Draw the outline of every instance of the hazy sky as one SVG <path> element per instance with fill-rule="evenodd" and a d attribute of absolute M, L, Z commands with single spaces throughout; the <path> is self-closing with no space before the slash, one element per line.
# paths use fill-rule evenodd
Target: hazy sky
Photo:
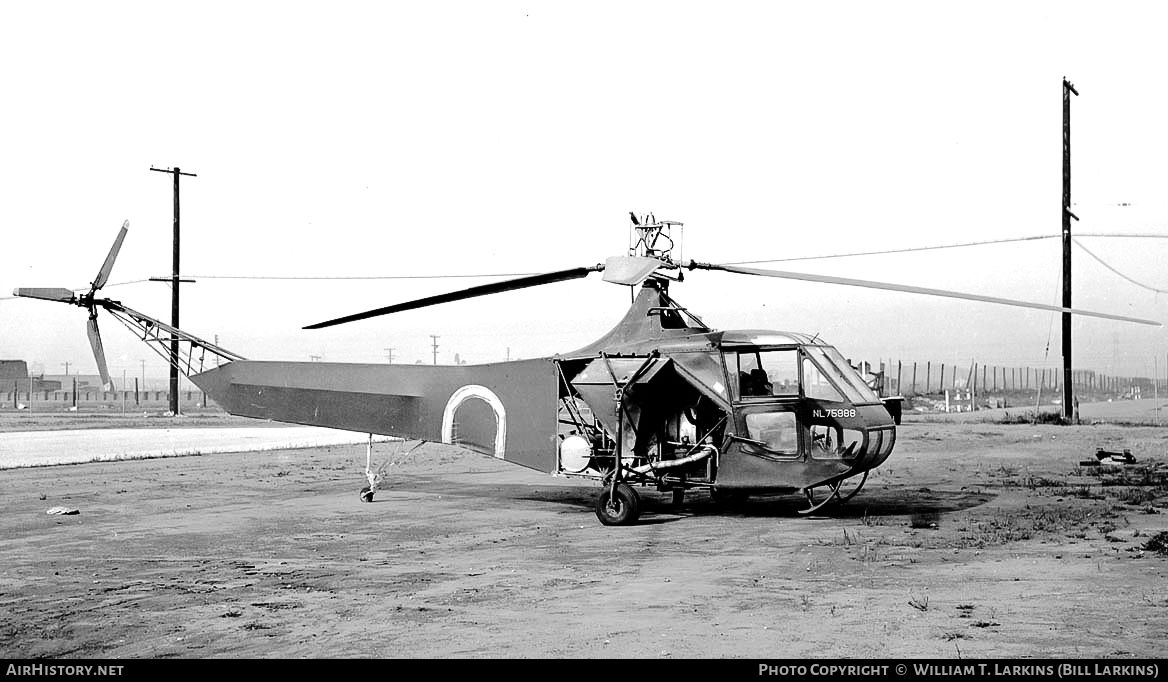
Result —
<path fill-rule="evenodd" d="M 621 317 L 630 293 L 597 277 L 316 331 L 302 331 L 304 324 L 496 279 L 236 280 L 209 277 L 316 277 L 531 273 L 594 264 L 627 248 L 629 210 L 684 222 L 684 257 L 705 261 L 732 262 L 1057 234 L 1060 228 L 1062 77 L 1082 93 L 1072 101 L 1075 232 L 1168 232 L 1163 28 L 1168 12 L 1157 3 L 800 3 L 292 2 L 164 3 L 5 3 L 0 54 L 5 136 L 0 161 L 0 297 L 19 286 L 85 287 L 96 273 L 123 219 L 131 229 L 111 278 L 113 284 L 171 274 L 172 178 L 147 169 L 178 166 L 199 176 L 182 180 L 182 273 L 199 281 L 183 288 L 182 327 L 250 358 L 374 362 L 431 360 L 430 334 L 439 335 L 439 362 L 483 362 L 569 351 L 599 336 Z M 1057 314 L 934 298 L 694 271 L 672 293 L 716 328 L 764 328 L 819 333 L 852 358 L 1061 365 Z M 1047 303 L 1059 303 L 1059 240 L 1048 240 L 943 251 L 773 264 L 777 268 L 939 287 Z M 0 357 L 27 359 L 50 373 L 94 371 L 82 310 L 45 302 L 1 298 Z M 1076 366 L 1147 375 L 1168 365 L 1168 330 L 1082 318 L 1076 322 Z M 1075 306 L 1168 321 L 1168 298 L 1131 284 L 1075 251 Z M 1132 279 L 1168 290 L 1168 240 L 1083 238 L 1085 246 Z M 112 375 L 164 374 L 163 364 L 112 317 L 101 320 Z M 170 320 L 167 284 L 109 285 L 104 293 L 138 310 Z"/>

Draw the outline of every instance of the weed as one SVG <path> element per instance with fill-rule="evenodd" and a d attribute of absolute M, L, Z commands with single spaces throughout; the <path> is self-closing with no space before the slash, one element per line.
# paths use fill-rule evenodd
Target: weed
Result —
<path fill-rule="evenodd" d="M 956 548 L 981 548 L 1030 539 L 1032 535 L 1031 530 L 1021 526 L 1016 516 L 1000 516 L 986 521 L 969 521 L 967 526 L 959 529 L 960 534 L 955 543 Z"/>
<path fill-rule="evenodd" d="M 913 513 L 910 517 L 910 528 L 917 529 L 934 529 L 938 527 L 937 522 L 939 518 L 939 514 L 935 512 L 921 512 L 919 513 Z"/>
<path fill-rule="evenodd" d="M 1168 557 L 1168 531 L 1161 531 L 1147 541 L 1144 545 L 1144 550 L 1158 554 L 1158 555 Z"/>
<path fill-rule="evenodd" d="M 928 597 L 926 594 L 923 599 L 916 597 L 912 597 L 908 602 L 909 605 L 922 612 L 927 611 L 928 607 Z"/>
<path fill-rule="evenodd" d="M 887 522 L 884 517 L 874 517 L 869 515 L 868 508 L 865 509 L 860 519 L 862 524 L 869 527 L 878 526 L 884 526 Z"/>
<path fill-rule="evenodd" d="M 1012 415 L 1007 411 L 1003 417 L 995 422 L 999 424 L 1043 424 L 1068 425 L 1072 423 L 1059 412 L 1029 410 L 1025 410 Z"/>
<path fill-rule="evenodd" d="M 1155 492 L 1138 487 L 1110 488 L 1106 489 L 1106 494 L 1117 499 L 1121 503 L 1134 506 L 1140 506 L 1156 500 L 1158 496 Z"/>

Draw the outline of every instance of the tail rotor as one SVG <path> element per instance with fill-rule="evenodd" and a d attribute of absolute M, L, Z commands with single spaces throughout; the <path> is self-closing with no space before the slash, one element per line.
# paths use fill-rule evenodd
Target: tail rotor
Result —
<path fill-rule="evenodd" d="M 109 303 L 108 299 L 97 299 L 96 294 L 108 281 L 110 274 L 128 230 L 129 221 L 125 220 L 120 230 L 88 293 L 79 296 L 73 290 L 62 288 L 18 288 L 13 291 L 15 296 L 67 303 L 85 308 L 89 311 L 87 333 L 103 386 L 103 390 L 110 391 L 115 390 L 108 368 L 97 322 L 97 307 L 105 307 Z"/>

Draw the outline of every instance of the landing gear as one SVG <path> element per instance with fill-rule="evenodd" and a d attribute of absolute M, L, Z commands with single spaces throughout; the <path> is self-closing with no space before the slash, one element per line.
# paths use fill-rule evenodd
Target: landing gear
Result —
<path fill-rule="evenodd" d="M 676 488 L 672 490 L 672 495 L 671 506 L 676 509 L 682 507 L 684 503 L 685 488 Z"/>
<path fill-rule="evenodd" d="M 369 503 L 373 502 L 374 496 L 375 491 L 368 487 L 364 487 L 360 492 L 360 498 L 362 502 Z"/>
<path fill-rule="evenodd" d="M 606 485 L 596 500 L 596 515 L 602 524 L 611 526 L 622 525 L 632 525 L 638 520 L 640 512 L 639 505 L 639 497 L 635 490 L 626 484 L 616 484 L 615 491 Z"/>
<path fill-rule="evenodd" d="M 866 470 L 861 476 L 859 482 L 850 490 L 844 487 L 845 482 L 852 480 L 855 476 L 843 479 L 836 482 L 819 487 L 827 489 L 821 493 L 821 498 L 816 497 L 816 488 L 806 488 L 804 492 L 810 508 L 799 510 L 801 514 L 812 514 L 832 502 L 837 502 L 841 504 L 849 500 L 862 489 L 868 476 L 868 472 Z"/>

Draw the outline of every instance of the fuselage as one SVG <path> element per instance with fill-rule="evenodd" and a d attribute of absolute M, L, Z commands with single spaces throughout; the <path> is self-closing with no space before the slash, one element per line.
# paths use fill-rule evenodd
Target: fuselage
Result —
<path fill-rule="evenodd" d="M 756 330 L 715 332 L 689 316 L 659 289 L 646 285 L 620 324 L 598 341 L 578 351 L 534 360 L 455 366 L 235 361 L 191 378 L 231 414 L 416 439 L 455 443 L 546 473 L 604 478 L 618 454 L 626 464 L 665 462 L 704 442 L 717 456 L 674 473 L 699 484 L 748 490 L 786 490 L 812 487 L 876 467 L 888 457 L 895 441 L 895 422 L 883 402 L 835 348 L 805 334 Z M 560 446 L 570 434 L 586 438 L 591 455 L 567 466 Z"/>

